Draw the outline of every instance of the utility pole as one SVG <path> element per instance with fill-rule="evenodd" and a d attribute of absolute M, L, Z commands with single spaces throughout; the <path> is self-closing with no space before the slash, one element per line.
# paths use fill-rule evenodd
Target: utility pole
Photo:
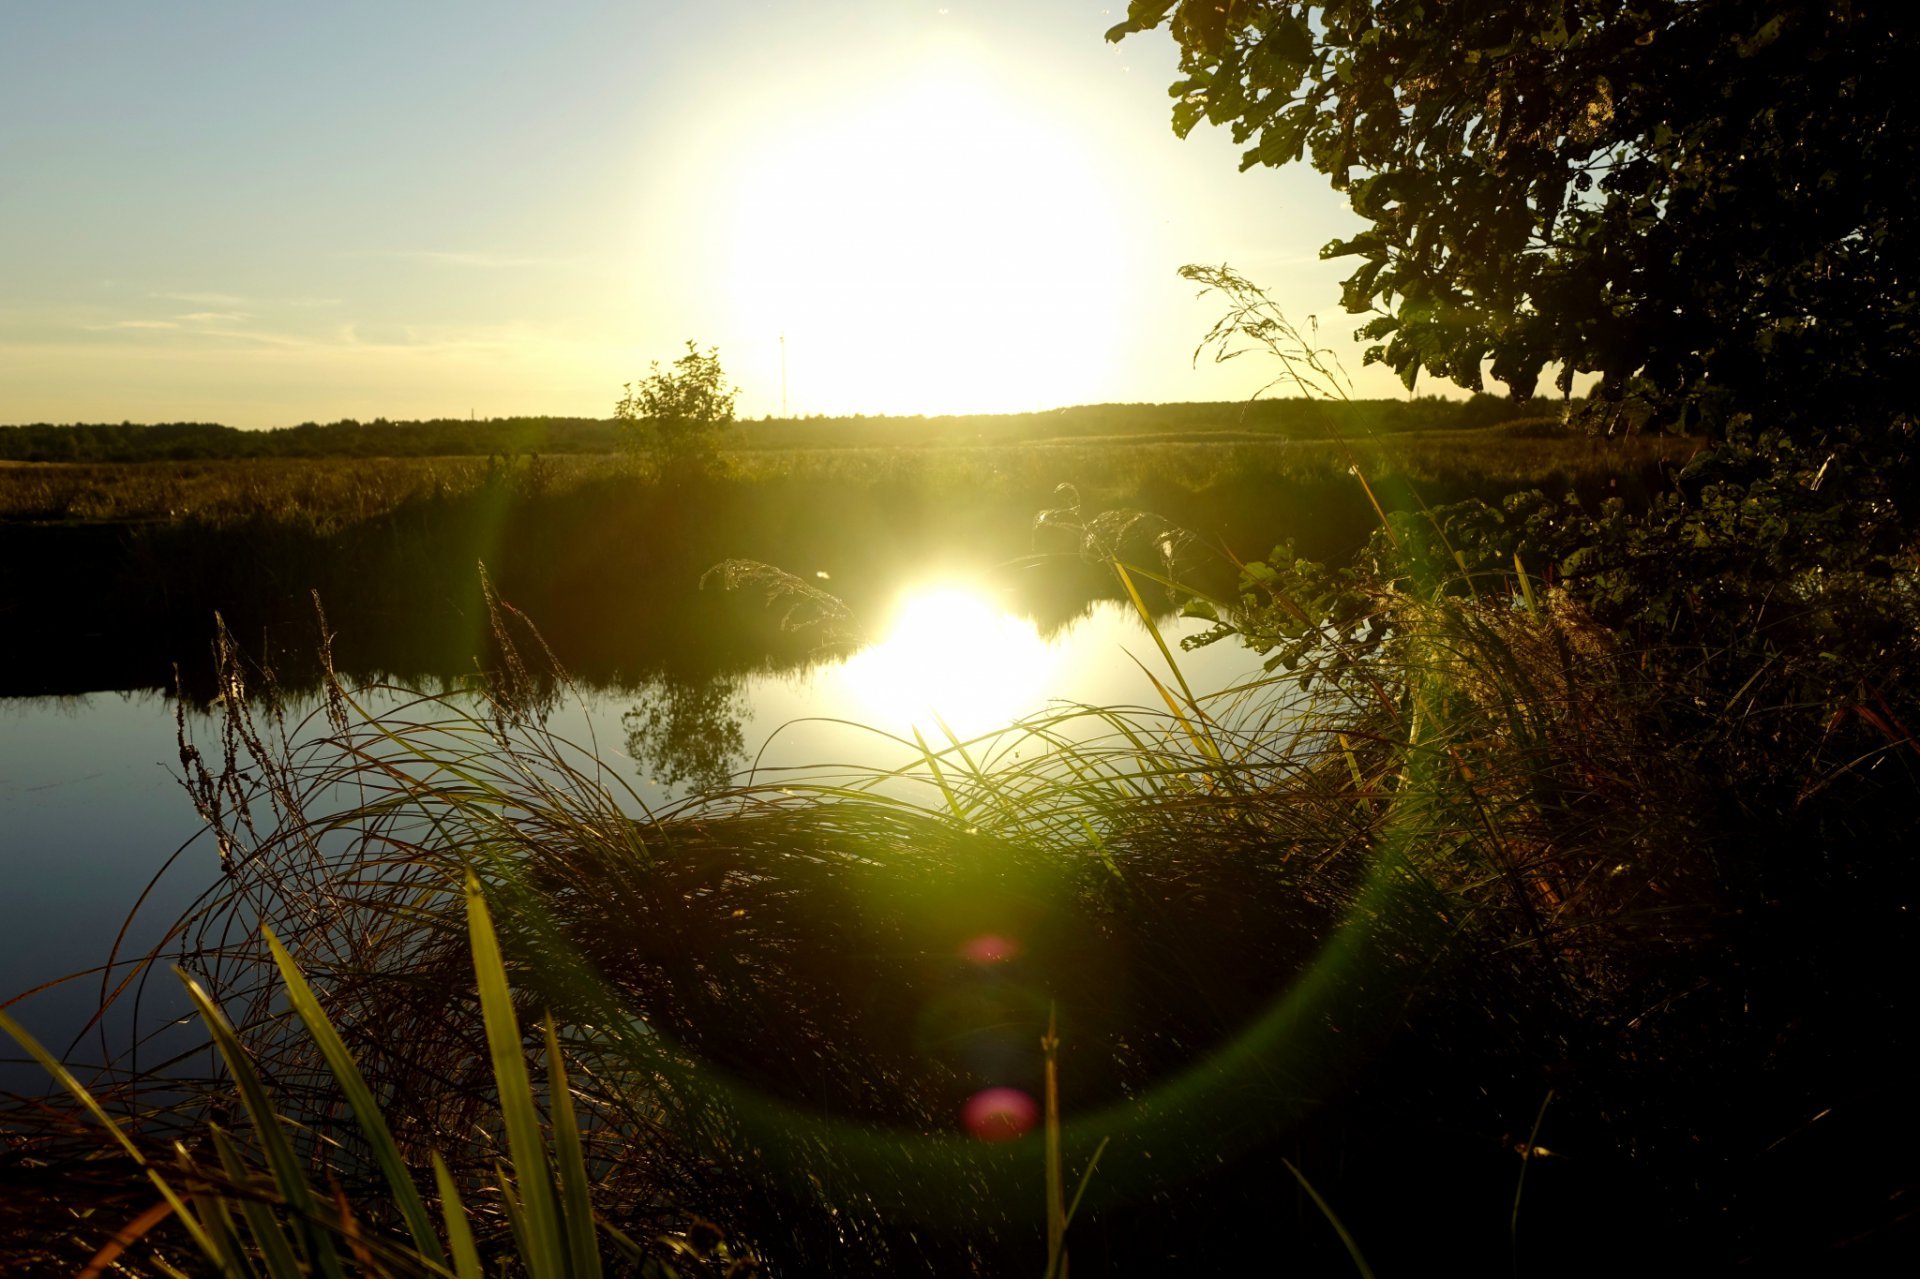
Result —
<path fill-rule="evenodd" d="M 781 375 L 782 415 L 783 419 L 790 417 L 788 399 L 788 388 L 786 338 L 783 334 L 779 337 L 781 361 Z"/>

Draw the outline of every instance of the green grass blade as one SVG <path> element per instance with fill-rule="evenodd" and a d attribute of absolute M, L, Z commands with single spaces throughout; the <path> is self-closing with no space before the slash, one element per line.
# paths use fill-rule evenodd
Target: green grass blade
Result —
<path fill-rule="evenodd" d="M 347 1101 L 387 1181 L 414 1244 L 422 1257 L 443 1268 L 448 1262 L 433 1229 L 430 1216 L 399 1151 L 383 1115 L 352 1056 L 333 1026 L 292 958 L 269 927 L 261 928 L 287 989 L 289 1003 L 321 1053 Z"/>
<path fill-rule="evenodd" d="M 579 1129 L 553 1019 L 549 1014 L 543 1023 L 548 1060 L 555 1162 L 558 1177 L 573 1279 L 600 1279 L 601 1267 L 589 1189 L 588 1173 Z"/>
<path fill-rule="evenodd" d="M 1527 1173 L 1535 1150 L 1538 1136 L 1548 1108 L 1554 1098 L 1554 1090 L 1549 1089 L 1546 1093 L 1528 1136 L 1517 1181 L 1510 1219 L 1510 1246 L 1514 1275 L 1518 1275 L 1519 1263 L 1518 1226 Z"/>
<path fill-rule="evenodd" d="M 1111 1138 L 1103 1137 L 1092 1155 L 1077 1184 L 1076 1191 L 1064 1214 L 1064 1224 L 1070 1227 L 1088 1187 L 1101 1159 L 1110 1143 Z"/>
<path fill-rule="evenodd" d="M 1137 588 L 1126 566 L 1116 559 L 1112 564 L 1133 605 L 1171 672 L 1178 683 L 1189 705 L 1197 705 L 1197 701 L 1180 668 Z"/>
<path fill-rule="evenodd" d="M 1335 1231 L 1363 1279 L 1376 1279 L 1354 1239 L 1331 1207 L 1296 1166 L 1283 1158 L 1282 1163 L 1310 1197 L 1316 1206 Z"/>
<path fill-rule="evenodd" d="M 177 973 L 234 1078 L 280 1194 L 301 1223 L 309 1260 L 315 1270 L 331 1279 L 344 1279 L 336 1251 L 326 1232 L 313 1224 L 323 1217 L 303 1168 L 293 1149 L 243 1046 L 222 1013 L 203 989 L 185 971 L 176 967 Z"/>
<path fill-rule="evenodd" d="M 199 1211 L 202 1227 L 212 1249 L 208 1256 L 222 1275 L 237 1279 L 253 1279 L 255 1272 L 245 1261 L 237 1230 L 224 1199 L 215 1192 L 208 1191 L 193 1195 L 192 1201 Z"/>
<path fill-rule="evenodd" d="M 465 1209 L 452 1176 L 441 1156 L 436 1151 L 432 1156 L 433 1171 L 441 1205 L 442 1217 L 446 1230 L 453 1271 L 458 1279 L 485 1279 L 484 1272 Z"/>
<path fill-rule="evenodd" d="M 499 1185 L 503 1210 L 514 1242 L 516 1251 L 531 1272 L 531 1265 L 528 1261 L 532 1254 L 533 1246 L 528 1233 L 525 1209 L 510 1172 L 503 1162 L 496 1160 L 496 1174 Z"/>
<path fill-rule="evenodd" d="M 919 729 L 915 727 L 913 731 L 914 738 L 919 747 L 937 785 L 942 794 L 953 817 L 964 826 L 967 822 L 967 815 L 956 794 L 947 781 L 935 755 L 931 750 Z"/>
<path fill-rule="evenodd" d="M 1142 668 L 1144 673 L 1165 704 L 1176 721 L 1196 750 L 1211 762 L 1216 764 L 1221 762 L 1219 753 L 1209 737 L 1203 735 L 1185 713 L 1177 700 L 1166 686 L 1150 672 Z"/>
<path fill-rule="evenodd" d="M 202 1254 L 211 1259 L 215 1256 L 216 1245 L 197 1216 L 192 1212 L 184 1199 L 157 1171 L 149 1167 L 148 1176 L 157 1189 L 173 1209 L 174 1214 Z"/>
<path fill-rule="evenodd" d="M 1519 551 L 1514 552 L 1514 565 L 1528 616 L 1538 618 L 1539 608 Z"/>
<path fill-rule="evenodd" d="M 215 1244 L 183 1198 L 145 1157 L 122 1128 L 104 1109 L 85 1086 L 34 1037 L 7 1013 L 0 1009 L 0 1028 L 23 1047 L 38 1064 L 97 1120 L 136 1163 L 145 1169 L 149 1178 L 201 1252 L 210 1258 L 215 1255 Z"/>
<path fill-rule="evenodd" d="M 470 937 L 479 995 L 513 1168 L 518 1177 L 525 1221 L 524 1260 L 533 1279 L 565 1279 L 567 1250 L 561 1234 L 538 1111 L 526 1065 L 523 1045 L 497 937 L 477 880 L 469 876 L 466 892 Z"/>
<path fill-rule="evenodd" d="M 298 1259 L 282 1225 L 267 1205 L 249 1197 L 241 1197 L 239 1203 L 242 1217 L 258 1248 L 270 1279 L 303 1279 Z M 248 1171 L 228 1134 L 217 1125 L 209 1125 L 209 1134 L 222 1168 L 229 1180 L 242 1186 L 250 1180 Z"/>
<path fill-rule="evenodd" d="M 28 1032 L 4 1010 L 0 1010 L 0 1028 L 24 1048 L 33 1059 L 98 1121 L 136 1163 L 144 1167 L 148 1162 L 117 1122 L 112 1119 L 84 1085 Z"/>

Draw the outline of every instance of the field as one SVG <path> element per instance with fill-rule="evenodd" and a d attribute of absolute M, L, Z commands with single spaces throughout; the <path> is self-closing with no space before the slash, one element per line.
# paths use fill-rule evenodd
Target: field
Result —
<path fill-rule="evenodd" d="M 1363 438 L 1349 442 L 1276 439 L 1217 430 L 1183 436 L 1137 435 L 986 444 L 953 443 L 919 446 L 762 447 L 728 452 L 726 476 L 743 484 L 828 482 L 870 484 L 906 479 L 929 485 L 979 485 L 1034 494 L 1068 481 L 1097 494 L 1138 492 L 1153 478 L 1194 490 L 1225 482 L 1265 478 L 1318 483 L 1345 473 L 1353 461 L 1376 478 L 1398 477 L 1433 489 L 1434 501 L 1468 488 L 1537 486 L 1592 491 L 1620 478 L 1634 483 L 1663 464 L 1681 465 L 1698 445 L 1683 439 L 1653 435 L 1611 440 L 1524 424 Z M 0 521 L 12 523 L 230 523 L 269 519 L 331 530 L 385 514 L 416 501 L 459 496 L 505 478 L 524 487 L 563 491 L 634 470 L 620 454 L 569 454 L 516 456 L 364 457 L 116 462 L 15 462 L 0 467 Z"/>

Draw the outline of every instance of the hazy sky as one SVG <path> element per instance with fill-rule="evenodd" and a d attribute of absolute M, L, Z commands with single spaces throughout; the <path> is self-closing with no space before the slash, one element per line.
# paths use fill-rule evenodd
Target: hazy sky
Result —
<path fill-rule="evenodd" d="M 1250 362 L 1194 372 L 1189 357 L 1219 308 L 1174 274 L 1184 261 L 1227 262 L 1266 284 L 1296 319 L 1318 313 L 1364 395 L 1399 394 L 1389 375 L 1359 368 L 1336 297 L 1344 266 L 1319 262 L 1319 246 L 1357 224 L 1311 171 L 1239 173 L 1230 137 L 1204 129 L 1183 144 L 1167 124 L 1175 50 L 1162 32 L 1110 46 L 1101 37 L 1125 6 L 1071 0 L 541 3 L 0 0 L 0 422 L 199 419 L 258 426 L 347 417 L 610 413 L 623 382 L 680 353 L 686 338 L 717 345 L 750 416 L 781 410 L 780 337 L 785 334 L 794 413 L 1003 411 L 1093 402 L 1236 398 L 1266 379 Z"/>

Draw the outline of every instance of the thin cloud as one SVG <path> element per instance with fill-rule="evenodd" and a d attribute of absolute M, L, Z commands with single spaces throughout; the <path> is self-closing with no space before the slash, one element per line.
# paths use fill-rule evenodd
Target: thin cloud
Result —
<path fill-rule="evenodd" d="M 192 304 L 217 307 L 237 307 L 251 304 L 249 299 L 234 294 L 199 292 L 175 292 L 161 291 L 148 294 L 152 298 L 184 302 Z"/>
<path fill-rule="evenodd" d="M 129 348 L 167 349 L 185 357 L 201 358 L 224 349 L 236 358 L 248 351 L 320 358 L 339 356 L 389 360 L 404 357 L 484 358 L 491 361 L 539 358 L 540 354 L 567 345 L 563 339 L 524 324 L 455 324 L 373 323 L 363 320 L 330 323 L 305 332 L 298 326 L 280 326 L 254 312 L 205 310 L 183 313 L 169 318 L 75 319 L 68 330 L 120 337 Z M 0 311 L 0 328 L 10 328 L 8 312 Z"/>
<path fill-rule="evenodd" d="M 561 266 L 574 264 L 579 259 L 504 254 L 484 251 L 410 250 L 397 250 L 351 255 L 396 258 L 443 265 L 490 269 Z"/>
<path fill-rule="evenodd" d="M 343 300 L 335 297 L 301 296 L 285 298 L 259 298 L 220 292 L 178 291 L 156 291 L 146 295 L 155 299 L 183 302 L 210 308 L 219 308 L 222 313 L 236 313 L 244 317 L 249 313 L 242 308 L 311 308 L 341 305 Z"/>

